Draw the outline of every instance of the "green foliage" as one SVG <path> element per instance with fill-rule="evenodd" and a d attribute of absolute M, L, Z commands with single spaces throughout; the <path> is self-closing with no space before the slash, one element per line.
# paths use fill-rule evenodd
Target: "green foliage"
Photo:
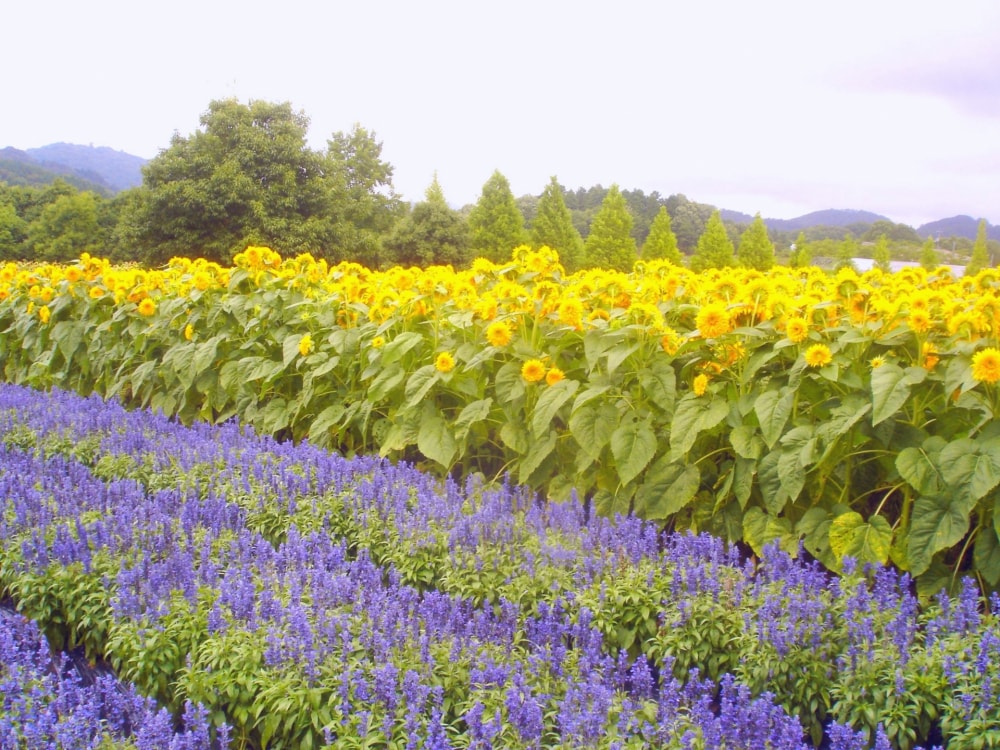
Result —
<path fill-rule="evenodd" d="M 977 229 L 976 238 L 974 242 L 970 259 L 965 269 L 965 275 L 974 275 L 985 268 L 993 266 L 988 252 L 987 245 L 986 220 L 980 219 Z"/>
<path fill-rule="evenodd" d="M 386 253 L 391 262 L 400 265 L 417 265 L 450 264 L 457 267 L 467 264 L 471 259 L 469 229 L 465 218 L 448 206 L 436 175 L 425 193 L 425 200 L 416 204 L 410 213 L 404 216 L 384 242 Z"/>
<path fill-rule="evenodd" d="M 99 197 L 90 191 L 61 196 L 45 206 L 37 217 L 27 227 L 26 245 L 32 258 L 48 261 L 69 261 L 79 257 L 81 253 L 99 251 L 101 234 L 98 222 Z"/>
<path fill-rule="evenodd" d="M 524 219 L 517 205 L 508 181 L 499 171 L 495 171 L 483 187 L 479 200 L 468 215 L 468 223 L 471 251 L 474 255 L 483 257 L 495 262 L 503 262 L 509 258 L 513 249 L 528 242 L 528 235 L 524 225 Z"/>
<path fill-rule="evenodd" d="M 810 265 L 812 258 L 812 254 L 804 232 L 799 232 L 798 236 L 794 243 L 790 254 L 788 263 L 791 268 L 800 268 Z"/>
<path fill-rule="evenodd" d="M 928 237 L 921 247 L 919 259 L 921 266 L 928 270 L 932 270 L 940 265 L 941 261 L 941 255 L 936 248 L 933 237 Z"/>
<path fill-rule="evenodd" d="M 873 252 L 874 267 L 886 272 L 891 272 L 891 253 L 889 247 L 887 235 L 883 234 L 877 238 Z"/>
<path fill-rule="evenodd" d="M 630 270 L 637 258 L 637 249 L 635 240 L 631 234 L 633 220 L 625 200 L 617 186 L 612 185 L 604 199 L 601 208 L 595 216 L 584 244 L 585 265 L 591 267 L 602 267 L 626 271 Z"/>
<path fill-rule="evenodd" d="M 737 252 L 737 261 L 740 266 L 761 271 L 769 270 L 775 263 L 774 245 L 769 238 L 767 229 L 759 213 L 741 236 Z"/>
<path fill-rule="evenodd" d="M 717 209 L 710 216 L 703 232 L 698 240 L 696 249 L 690 260 L 691 269 L 698 272 L 710 269 L 720 269 L 735 265 L 734 247 L 721 218 L 721 214 Z"/>
<path fill-rule="evenodd" d="M 683 263 L 683 257 L 678 248 L 677 239 L 672 230 L 670 215 L 665 206 L 661 206 L 650 227 L 650 231 L 646 241 L 641 250 L 641 256 L 643 260 L 664 259 L 679 265 Z"/>
<path fill-rule="evenodd" d="M 562 188 L 554 175 L 539 198 L 537 205 L 537 213 L 531 224 L 531 239 L 536 247 L 547 246 L 557 251 L 566 270 L 572 272 L 582 267 L 584 247 L 583 239 L 573 223 L 572 216 L 564 201 Z"/>

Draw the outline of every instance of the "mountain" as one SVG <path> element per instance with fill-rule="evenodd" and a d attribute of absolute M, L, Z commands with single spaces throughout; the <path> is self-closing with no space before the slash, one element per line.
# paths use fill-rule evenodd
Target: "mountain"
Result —
<path fill-rule="evenodd" d="M 869 211 L 846 209 L 827 209 L 809 213 L 792 219 L 783 219 L 765 218 L 764 223 L 769 229 L 788 232 L 793 232 L 816 226 L 843 227 L 849 227 L 856 224 L 871 224 L 877 221 L 892 221 L 886 217 Z M 721 210 L 721 217 L 726 221 L 741 224 L 748 224 L 753 221 L 754 217 L 744 213 L 730 210 Z"/>
<path fill-rule="evenodd" d="M 9 147 L 0 150 L 0 181 L 10 185 L 31 186 L 37 187 L 50 184 L 59 178 L 80 190 L 89 190 L 108 197 L 115 192 L 97 173 L 82 173 L 71 168 L 55 164 L 43 165 L 31 157 L 27 152 Z"/>
<path fill-rule="evenodd" d="M 148 161 L 140 157 L 106 147 L 99 147 L 62 143 L 55 143 L 37 148 L 27 149 L 26 153 L 43 166 L 53 166 L 67 168 L 87 178 L 95 177 L 109 186 L 114 193 L 141 185 L 142 181 L 141 168 Z"/>
<path fill-rule="evenodd" d="M 938 220 L 920 226 L 917 231 L 921 237 L 963 237 L 974 240 L 977 235 L 979 220 L 966 215 L 960 215 Z M 1000 241 L 1000 226 L 991 225 L 987 221 L 987 238 Z"/>

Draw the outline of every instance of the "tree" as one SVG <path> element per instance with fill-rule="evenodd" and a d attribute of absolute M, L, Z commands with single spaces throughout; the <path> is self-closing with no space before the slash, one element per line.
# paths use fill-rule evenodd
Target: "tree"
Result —
<path fill-rule="evenodd" d="M 331 182 L 332 200 L 340 219 L 334 226 L 334 248 L 330 249 L 336 260 L 349 259 L 375 266 L 380 264 L 381 238 L 390 232 L 405 210 L 404 203 L 395 192 L 392 183 L 393 167 L 381 159 L 382 144 L 375 139 L 375 134 L 356 124 L 350 133 L 336 132 L 327 142 L 326 164 L 328 178 Z"/>
<path fill-rule="evenodd" d="M 537 203 L 537 213 L 531 227 L 531 240 L 537 246 L 547 246 L 557 251 L 564 267 L 571 272 L 580 268 L 583 264 L 584 242 L 579 232 L 573 224 L 572 216 L 564 200 L 564 192 L 556 177 L 552 176 L 549 183 L 543 191 Z"/>
<path fill-rule="evenodd" d="M 602 203 L 590 226 L 590 231 L 584 245 L 585 266 L 596 266 L 630 272 L 637 258 L 637 248 L 635 240 L 631 235 L 632 219 L 625 200 L 617 185 L 612 185 Z"/>
<path fill-rule="evenodd" d="M 920 257 L 920 262 L 921 266 L 928 270 L 931 270 L 938 267 L 941 262 L 941 255 L 936 249 L 933 237 L 928 237 L 921 248 Z"/>
<path fill-rule="evenodd" d="M 889 248 L 887 236 L 881 233 L 877 240 L 873 252 L 874 267 L 886 272 L 891 272 L 891 253 Z"/>
<path fill-rule="evenodd" d="M 474 255 L 479 255 L 495 262 L 502 262 L 510 259 L 512 250 L 521 245 L 527 244 L 529 237 L 524 225 L 524 219 L 518 207 L 508 181 L 499 171 L 495 171 L 484 185 L 479 199 L 469 214 L 468 223 L 471 249 Z"/>
<path fill-rule="evenodd" d="M 380 147 L 365 130 L 357 128 L 348 136 L 334 136 L 325 155 L 307 148 L 308 117 L 285 104 L 253 101 L 246 105 L 232 99 L 213 101 L 201 118 L 201 128 L 188 137 L 175 134 L 169 147 L 144 167 L 143 197 L 127 202 L 121 219 L 126 225 L 119 234 L 133 236 L 145 262 L 160 262 L 172 256 L 196 254 L 223 263 L 250 244 L 266 244 L 283 253 L 311 252 L 318 255 L 366 252 L 371 246 L 371 232 L 388 226 L 394 198 L 390 188 L 386 194 L 391 169 L 378 160 Z M 369 201 L 358 206 L 359 196 Z"/>
<path fill-rule="evenodd" d="M 13 203 L 4 202 L 0 195 L 0 260 L 9 260 L 16 259 L 23 255 L 21 245 L 25 237 L 27 225 L 18 214 Z M 4 187 L 0 183 L 0 188 Z"/>
<path fill-rule="evenodd" d="M 991 266 L 990 258 L 988 253 L 987 244 L 987 240 L 986 219 L 980 219 L 977 229 L 977 235 L 972 250 L 970 260 L 965 269 L 965 275 L 973 275 L 986 268 Z"/>
<path fill-rule="evenodd" d="M 852 233 L 848 232 L 837 246 L 835 271 L 844 268 L 855 268 L 854 259 L 857 255 L 858 251 L 858 245 Z"/>
<path fill-rule="evenodd" d="M 740 266 L 765 271 L 773 267 L 775 262 L 775 255 L 774 246 L 768 236 L 767 228 L 758 212 L 754 219 L 741 236 L 737 253 L 737 258 Z"/>
<path fill-rule="evenodd" d="M 438 264 L 465 265 L 470 259 L 468 227 L 465 220 L 459 213 L 448 206 L 436 175 L 425 193 L 425 200 L 415 205 L 410 213 L 400 221 L 384 243 L 389 259 L 393 262 L 402 265 L 417 265 L 424 266 Z"/>
<path fill-rule="evenodd" d="M 693 252 L 701 235 L 704 231 L 708 220 L 714 210 L 711 206 L 690 201 L 682 194 L 677 194 L 669 197 L 665 203 L 672 220 L 672 228 L 677 239 L 679 248 L 684 252 Z"/>
<path fill-rule="evenodd" d="M 61 262 L 77 259 L 82 252 L 98 252 L 102 245 L 102 235 L 98 219 L 98 204 L 101 199 L 94 192 L 84 191 L 61 196 L 43 208 L 41 212 L 27 227 L 26 245 L 33 259 Z"/>
<path fill-rule="evenodd" d="M 715 210 L 709 218 L 704 230 L 698 240 L 695 252 L 691 257 L 690 266 L 693 270 L 700 272 L 709 269 L 730 267 L 734 265 L 734 247 L 722 220 L 720 210 Z"/>
<path fill-rule="evenodd" d="M 644 260 L 659 259 L 665 259 L 677 265 L 683 264 L 683 257 L 678 247 L 677 240 L 672 230 L 671 217 L 665 206 L 661 206 L 651 223 L 648 237 L 642 247 L 641 256 Z"/>
<path fill-rule="evenodd" d="M 812 255 L 810 247 L 804 232 L 800 231 L 795 242 L 791 247 L 791 252 L 789 258 L 789 266 L 793 268 L 800 268 L 810 265 L 812 259 Z"/>

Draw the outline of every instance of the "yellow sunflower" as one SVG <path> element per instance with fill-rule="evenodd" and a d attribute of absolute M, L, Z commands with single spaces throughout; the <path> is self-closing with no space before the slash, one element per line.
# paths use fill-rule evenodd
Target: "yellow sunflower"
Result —
<path fill-rule="evenodd" d="M 832 361 L 832 353 L 828 346 L 824 344 L 814 344 L 807 349 L 805 353 L 805 359 L 807 364 L 811 367 L 817 368 L 822 367 L 828 364 Z"/>
<path fill-rule="evenodd" d="M 1000 380 L 1000 350 L 993 347 L 989 347 L 976 352 L 972 359 L 972 375 L 974 379 L 981 382 L 994 383 Z"/>
<path fill-rule="evenodd" d="M 138 313 L 144 316 L 152 316 L 156 311 L 156 304 L 153 299 L 146 297 L 138 303 Z"/>
<path fill-rule="evenodd" d="M 703 337 L 711 339 L 721 336 L 728 332 L 731 327 L 730 315 L 724 303 L 718 302 L 711 302 L 701 307 L 696 318 L 696 327 Z"/>
<path fill-rule="evenodd" d="M 564 379 L 565 375 L 563 371 L 557 367 L 553 367 L 548 370 L 545 377 L 546 383 L 550 386 L 554 385 Z"/>
<path fill-rule="evenodd" d="M 455 361 L 453 355 L 449 352 L 440 352 L 435 359 L 435 367 L 439 372 L 446 373 L 450 372 L 455 367 Z"/>
<path fill-rule="evenodd" d="M 521 371 L 521 375 L 524 380 L 530 383 L 538 382 L 545 377 L 547 370 L 544 363 L 540 360 L 536 359 L 529 359 L 523 365 Z"/>

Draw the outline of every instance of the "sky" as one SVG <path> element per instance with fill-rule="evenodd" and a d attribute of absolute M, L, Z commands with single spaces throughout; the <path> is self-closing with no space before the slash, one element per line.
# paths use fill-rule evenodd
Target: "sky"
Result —
<path fill-rule="evenodd" d="M 995 0 L 820 0 L 610 1 L 509 0 L 505 2 L 384 0 L 365 2 L 182 0 L 39 1 L 9 4 L 3 11 L 1 145 L 25 149 L 60 141 L 109 147 L 150 159 L 169 146 L 172 134 L 191 135 L 213 99 L 285 101 L 310 119 L 309 145 L 321 151 L 331 135 L 359 125 L 374 133 L 393 169 L 393 188 L 407 200 L 419 201 L 436 174 L 448 201 L 455 207 L 474 202 L 496 169 L 508 179 L 515 195 L 540 194 L 553 175 L 569 189 L 599 185 L 686 196 L 691 200 L 769 218 L 789 218 L 828 208 L 869 210 L 910 226 L 964 213 L 1000 225 L 1000 3 Z"/>

